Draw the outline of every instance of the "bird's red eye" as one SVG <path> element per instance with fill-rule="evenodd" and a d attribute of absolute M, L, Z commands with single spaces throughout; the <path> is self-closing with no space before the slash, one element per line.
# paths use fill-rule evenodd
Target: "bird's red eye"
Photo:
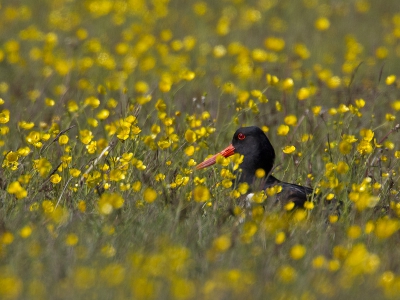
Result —
<path fill-rule="evenodd" d="M 245 135 L 243 133 L 239 133 L 238 135 L 238 139 L 240 140 L 244 140 L 245 139 Z"/>

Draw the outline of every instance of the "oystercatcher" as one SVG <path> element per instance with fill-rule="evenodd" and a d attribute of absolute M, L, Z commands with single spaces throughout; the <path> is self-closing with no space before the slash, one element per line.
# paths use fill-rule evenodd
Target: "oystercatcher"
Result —
<path fill-rule="evenodd" d="M 292 201 L 297 207 L 303 207 L 307 200 L 312 198 L 313 192 L 312 188 L 302 186 L 281 181 L 270 174 L 274 164 L 275 156 L 275 151 L 269 140 L 263 131 L 259 127 L 253 126 L 248 127 L 242 127 L 237 130 L 233 136 L 232 143 L 226 148 L 217 154 L 197 165 L 195 169 L 201 169 L 212 165 L 216 163 L 216 159 L 218 155 L 228 157 L 236 153 L 238 153 L 244 156 L 243 162 L 240 165 L 241 171 L 237 182 L 247 182 L 252 188 L 257 181 L 257 186 L 260 187 L 260 179 L 255 176 L 257 169 L 263 169 L 265 172 L 265 177 L 261 179 L 261 188 L 266 189 L 275 186 L 281 186 L 282 188 L 280 192 L 276 194 L 276 200 L 285 203 Z"/>

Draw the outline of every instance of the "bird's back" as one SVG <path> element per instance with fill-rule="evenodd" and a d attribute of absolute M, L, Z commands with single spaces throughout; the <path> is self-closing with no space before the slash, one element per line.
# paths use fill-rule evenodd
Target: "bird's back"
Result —
<path fill-rule="evenodd" d="M 313 192 L 312 188 L 302 186 L 281 181 L 274 177 L 275 176 L 270 175 L 267 180 L 265 184 L 264 189 L 270 188 L 275 186 L 279 186 L 282 188 L 279 193 L 275 194 L 276 201 L 285 204 L 290 202 L 294 203 L 296 207 L 303 207 L 306 201 L 312 198 Z"/>

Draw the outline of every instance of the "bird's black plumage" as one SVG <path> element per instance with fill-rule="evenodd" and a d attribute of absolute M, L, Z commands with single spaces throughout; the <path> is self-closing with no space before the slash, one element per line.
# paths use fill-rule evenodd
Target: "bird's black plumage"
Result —
<path fill-rule="evenodd" d="M 277 201 L 286 203 L 292 201 L 297 206 L 303 206 L 305 201 L 313 196 L 313 189 L 306 187 L 281 181 L 270 174 L 274 165 L 275 157 L 275 152 L 273 147 L 266 135 L 259 127 L 253 126 L 248 127 L 241 127 L 234 133 L 231 145 L 218 154 L 228 157 L 236 152 L 244 156 L 243 161 L 240 166 L 241 171 L 238 175 L 238 181 L 248 183 L 252 188 L 256 184 L 259 189 L 266 189 L 278 185 L 282 187 L 281 191 L 275 195 Z M 206 167 L 215 163 L 217 154 L 197 166 L 198 169 Z M 256 177 L 256 171 L 262 168 L 265 172 L 265 177 L 260 179 Z"/>
<path fill-rule="evenodd" d="M 313 191 L 311 188 L 285 182 L 279 180 L 270 174 L 274 165 L 275 157 L 275 152 L 273 147 L 265 133 L 258 127 L 253 126 L 248 127 L 243 127 L 238 129 L 233 136 L 232 140 L 232 144 L 235 149 L 235 153 L 238 153 L 244 156 L 243 162 L 241 165 L 241 173 L 239 178 L 239 182 L 246 182 L 250 185 L 257 181 L 255 174 L 258 169 L 263 169 L 267 177 L 264 180 L 263 189 L 278 185 L 282 187 L 282 189 L 280 193 L 276 195 L 277 200 L 285 202 L 293 201 L 298 206 L 303 206 L 304 202 L 312 195 Z"/>

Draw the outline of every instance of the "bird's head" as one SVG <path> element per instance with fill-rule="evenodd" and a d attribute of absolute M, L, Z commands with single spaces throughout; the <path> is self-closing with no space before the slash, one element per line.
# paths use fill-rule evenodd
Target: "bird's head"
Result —
<path fill-rule="evenodd" d="M 253 126 L 248 127 L 241 127 L 234 133 L 231 144 L 227 147 L 225 149 L 196 166 L 196 169 L 201 169 L 215 164 L 217 156 L 220 155 L 228 157 L 236 153 L 238 153 L 244 156 L 241 166 L 243 175 L 253 177 L 257 169 L 264 169 L 267 175 L 272 169 L 275 157 L 275 152 L 269 140 L 263 131 L 259 127 Z"/>

